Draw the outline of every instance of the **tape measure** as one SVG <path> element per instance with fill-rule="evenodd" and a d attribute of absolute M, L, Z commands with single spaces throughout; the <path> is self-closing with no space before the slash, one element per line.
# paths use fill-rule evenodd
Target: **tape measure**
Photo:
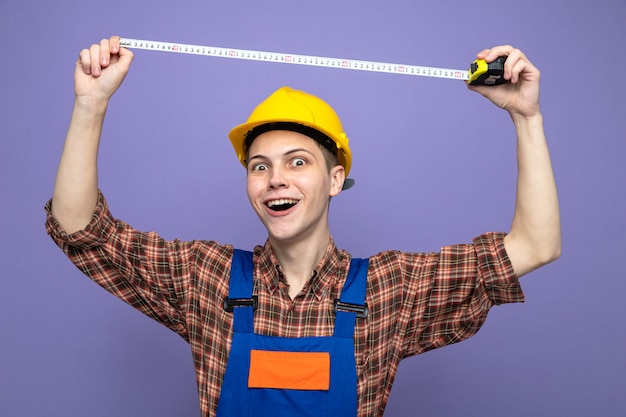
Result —
<path fill-rule="evenodd" d="M 250 50 L 165 42 L 158 41 L 121 38 L 120 45 L 132 49 L 139 49 L 227 58 L 279 63 L 375 72 L 454 79 L 467 81 L 473 85 L 495 85 L 505 83 L 504 74 L 504 62 L 507 57 L 501 57 L 490 63 L 483 60 L 476 60 L 470 66 L 469 70 L 465 70 L 431 67 L 339 58 Z"/>

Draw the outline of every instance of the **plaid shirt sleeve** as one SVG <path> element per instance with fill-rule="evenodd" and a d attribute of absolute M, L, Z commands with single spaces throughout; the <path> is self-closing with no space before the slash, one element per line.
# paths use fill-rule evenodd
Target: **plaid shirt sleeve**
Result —
<path fill-rule="evenodd" d="M 199 258 L 211 259 L 209 271 L 219 276 L 224 273 L 232 251 L 229 246 L 221 246 L 213 242 L 182 242 L 178 240 L 166 241 L 153 232 L 140 232 L 121 221 L 113 218 L 103 195 L 99 193 L 97 206 L 90 222 L 83 230 L 68 235 L 51 214 L 51 201 L 46 204 L 46 229 L 49 235 L 79 269 L 106 290 L 155 320 L 163 324 L 189 341 L 189 321 L 194 313 L 198 294 L 190 294 L 190 281 L 198 279 L 197 262 Z M 214 281 L 216 288 L 208 289 L 205 296 L 217 298 L 227 290 L 227 280 L 220 292 L 219 283 Z"/>
<path fill-rule="evenodd" d="M 396 314 L 389 314 L 403 329 L 402 347 L 398 347 L 403 358 L 465 340 L 475 334 L 483 324 L 491 307 L 495 305 L 524 301 L 524 294 L 504 248 L 503 233 L 486 233 L 475 238 L 472 243 L 443 247 L 439 253 L 419 254 L 394 251 L 385 252 L 373 258 L 373 275 L 386 277 L 377 281 L 383 292 L 388 290 L 379 282 L 389 280 L 396 283 L 389 288 L 393 294 L 401 287 L 403 294 L 396 299 L 401 303 Z M 377 296 L 378 300 L 386 298 Z"/>

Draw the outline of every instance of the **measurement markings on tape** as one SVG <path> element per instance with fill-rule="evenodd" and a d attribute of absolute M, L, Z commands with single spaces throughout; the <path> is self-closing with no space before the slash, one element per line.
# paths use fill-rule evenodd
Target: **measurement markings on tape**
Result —
<path fill-rule="evenodd" d="M 127 48 L 209 56 L 236 59 L 302 65 L 353 70 L 420 76 L 465 80 L 470 80 L 469 70 L 464 70 L 430 67 L 380 62 L 306 55 L 227 48 L 156 41 L 122 38 L 120 45 Z"/>

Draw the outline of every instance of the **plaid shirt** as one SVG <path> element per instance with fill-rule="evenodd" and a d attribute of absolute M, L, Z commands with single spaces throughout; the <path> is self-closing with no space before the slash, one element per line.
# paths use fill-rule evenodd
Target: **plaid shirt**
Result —
<path fill-rule="evenodd" d="M 524 297 L 503 245 L 503 234 L 487 233 L 474 239 L 473 243 L 444 247 L 440 253 L 408 253 L 397 251 L 386 251 L 370 257 L 366 295 L 369 311 L 367 319 L 358 319 L 354 338 L 358 380 L 358 416 L 379 416 L 383 413 L 400 360 L 406 357 L 467 339 L 479 330 L 493 304 L 523 301 Z M 228 357 L 232 333 L 232 314 L 223 310 L 223 302 L 228 293 L 229 277 L 233 247 L 210 241 L 166 241 L 154 233 L 143 233 L 112 217 L 101 193 L 92 222 L 83 230 L 68 236 L 51 215 L 51 201 L 47 205 L 46 230 L 77 267 L 106 290 L 178 333 L 191 345 L 196 373 L 202 416 L 214 416 Z M 349 267 L 350 253 L 338 249 L 332 241 L 325 254 L 300 294 L 293 301 L 288 295 L 288 286 L 269 244 L 254 249 L 254 294 L 259 297 L 254 322 L 255 333 L 287 337 L 328 336 L 332 334 L 334 323 L 332 301 L 339 297 Z"/>

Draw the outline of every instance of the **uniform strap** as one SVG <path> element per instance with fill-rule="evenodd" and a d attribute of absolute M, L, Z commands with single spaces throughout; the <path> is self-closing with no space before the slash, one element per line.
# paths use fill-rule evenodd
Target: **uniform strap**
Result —
<path fill-rule="evenodd" d="M 364 318 L 368 316 L 368 308 L 365 302 L 366 296 L 366 287 L 369 262 L 369 258 L 352 258 L 348 275 L 344 284 L 341 294 L 340 299 L 334 301 L 334 308 L 336 313 L 336 317 L 334 333 L 335 337 L 348 338 L 353 338 L 355 325 L 357 317 Z"/>
<path fill-rule="evenodd" d="M 253 287 L 253 254 L 252 252 L 235 249 L 233 254 L 230 277 L 229 288 L 229 295 L 224 301 L 224 309 L 233 312 L 234 328 L 234 332 L 253 333 L 253 313 L 257 305 L 257 297 L 252 297 Z"/>

